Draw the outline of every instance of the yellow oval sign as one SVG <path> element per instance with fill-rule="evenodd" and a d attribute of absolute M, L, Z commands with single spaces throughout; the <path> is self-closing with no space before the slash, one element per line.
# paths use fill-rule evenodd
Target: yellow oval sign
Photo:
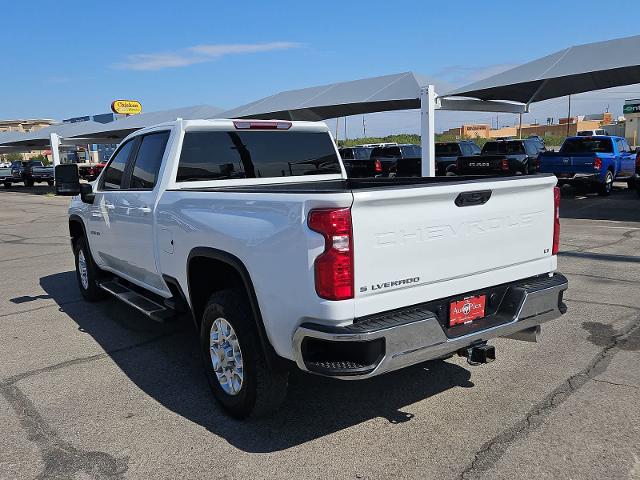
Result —
<path fill-rule="evenodd" d="M 116 100 L 111 103 L 111 108 L 114 113 L 121 114 L 125 114 L 129 115 L 141 113 L 142 109 L 141 103 L 137 101 L 133 100 Z"/>

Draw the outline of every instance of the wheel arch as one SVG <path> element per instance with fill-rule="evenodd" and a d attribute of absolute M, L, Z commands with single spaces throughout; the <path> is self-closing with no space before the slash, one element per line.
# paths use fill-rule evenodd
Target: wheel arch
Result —
<path fill-rule="evenodd" d="M 268 363 L 271 368 L 285 368 L 285 361 L 277 355 L 267 335 L 251 276 L 243 262 L 236 256 L 225 251 L 209 247 L 195 247 L 190 252 L 187 259 L 187 293 L 191 307 L 193 317 L 196 327 L 200 331 L 201 318 L 207 301 L 212 293 L 230 287 L 238 287 L 243 288 L 247 295 L 254 319 L 257 333 Z M 200 288 L 195 282 L 202 273 L 207 272 L 212 268 L 218 269 L 218 274 L 212 281 L 208 277 L 205 288 Z"/>

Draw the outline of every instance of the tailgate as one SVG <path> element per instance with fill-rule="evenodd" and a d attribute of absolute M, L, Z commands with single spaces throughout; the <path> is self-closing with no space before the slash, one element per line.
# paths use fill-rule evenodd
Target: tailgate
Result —
<path fill-rule="evenodd" d="M 354 200 L 352 208 L 355 272 L 356 317 L 459 294 L 550 272 L 555 269 L 556 259 L 551 256 L 553 229 L 553 190 L 556 180 L 553 176 L 532 176 L 525 177 L 403 187 L 353 192 Z M 455 200 L 461 196 L 469 199 L 469 192 L 491 192 L 486 204 L 457 206 Z"/>
<path fill-rule="evenodd" d="M 578 154 L 568 154 L 556 153 L 558 154 L 551 155 L 543 154 L 541 158 L 541 163 L 540 168 L 542 172 L 553 173 L 593 173 L 593 163 L 595 156 L 594 154 L 586 154 L 582 155 Z"/>

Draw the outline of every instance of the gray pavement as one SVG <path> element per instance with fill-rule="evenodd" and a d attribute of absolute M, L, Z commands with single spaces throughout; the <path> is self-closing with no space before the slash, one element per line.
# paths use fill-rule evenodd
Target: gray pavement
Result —
<path fill-rule="evenodd" d="M 444 362 L 431 362 L 363 382 L 340 382 L 295 372 L 291 377 L 289 394 L 282 410 L 266 420 L 239 422 L 227 418 L 213 401 L 200 366 L 194 331 L 187 322 L 158 325 L 112 299 L 91 305 L 82 301 L 76 286 L 66 224 L 66 199 L 46 195 L 47 188 L 0 190 L 0 479 L 288 478 L 437 478 L 640 478 L 640 198 L 621 187 L 609 198 L 564 196 L 562 203 L 562 249 L 559 269 L 569 277 L 568 314 L 544 326 L 539 344 L 497 339 L 497 362 L 473 368 L 457 357 Z"/>

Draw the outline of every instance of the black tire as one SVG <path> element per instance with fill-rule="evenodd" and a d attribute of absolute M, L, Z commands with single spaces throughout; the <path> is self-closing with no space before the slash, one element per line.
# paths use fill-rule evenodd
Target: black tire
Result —
<path fill-rule="evenodd" d="M 47 181 L 47 184 L 50 186 L 54 186 L 54 181 L 50 180 L 51 181 Z"/>
<path fill-rule="evenodd" d="M 601 196 L 609 196 L 611 193 L 613 182 L 613 173 L 609 170 L 606 171 L 604 183 L 598 185 L 598 194 Z"/>
<path fill-rule="evenodd" d="M 24 183 L 25 187 L 33 187 L 34 185 L 34 181 L 32 180 L 25 180 Z"/>
<path fill-rule="evenodd" d="M 216 399 L 229 415 L 236 418 L 257 417 L 263 416 L 278 408 L 286 395 L 288 379 L 288 372 L 273 371 L 268 367 L 258 334 L 254 316 L 245 293 L 240 290 L 233 289 L 220 291 L 211 295 L 203 313 L 201 327 L 201 348 L 206 374 Z M 221 317 L 232 327 L 240 347 L 242 362 L 242 383 L 236 394 L 225 392 L 215 372 L 211 358 L 210 337 L 213 323 Z"/>
<path fill-rule="evenodd" d="M 104 299 L 107 295 L 105 291 L 98 287 L 97 281 L 103 274 L 101 270 L 96 266 L 86 245 L 86 239 L 83 237 L 75 241 L 74 248 L 74 252 L 77 282 L 81 293 L 84 299 L 90 302 L 94 302 Z M 80 262 L 81 254 L 84 258 L 86 269 L 87 279 L 86 286 L 82 281 L 80 269 Z"/>
<path fill-rule="evenodd" d="M 12 184 L 11 182 L 4 182 L 4 187 L 7 189 L 11 188 Z"/>

